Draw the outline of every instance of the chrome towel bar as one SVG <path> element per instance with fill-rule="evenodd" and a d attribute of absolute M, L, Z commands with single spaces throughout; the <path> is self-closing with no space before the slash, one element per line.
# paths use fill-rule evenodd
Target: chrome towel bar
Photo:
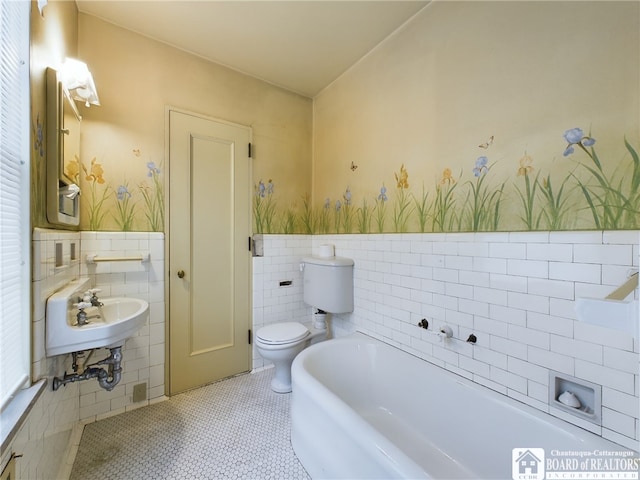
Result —
<path fill-rule="evenodd" d="M 139 261 L 145 263 L 150 261 L 150 253 L 143 253 L 136 256 L 123 256 L 105 257 L 101 257 L 95 254 L 86 254 L 86 262 L 91 264 L 95 263 L 106 262 L 111 262 L 134 261 Z"/>

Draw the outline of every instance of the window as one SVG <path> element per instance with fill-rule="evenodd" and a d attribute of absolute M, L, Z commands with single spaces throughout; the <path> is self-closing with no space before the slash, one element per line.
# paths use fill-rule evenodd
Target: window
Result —
<path fill-rule="evenodd" d="M 4 408 L 15 393 L 24 386 L 29 386 L 30 356 L 30 249 L 29 168 L 30 143 L 29 138 L 30 127 L 29 114 L 29 23 L 30 1 L 0 0 L 0 396 L 0 408 Z"/>

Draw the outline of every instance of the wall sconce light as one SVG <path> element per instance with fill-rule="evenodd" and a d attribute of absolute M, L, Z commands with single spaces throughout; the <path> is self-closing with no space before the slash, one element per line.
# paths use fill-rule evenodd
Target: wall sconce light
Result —
<path fill-rule="evenodd" d="M 48 3 L 48 0 L 37 0 L 37 5 L 41 16 L 44 16 L 44 9 Z"/>
<path fill-rule="evenodd" d="M 75 59 L 67 58 L 62 66 L 60 73 L 62 82 L 74 100 L 78 100 L 84 102 L 85 106 L 95 105 L 99 106 L 100 104 L 93 78 L 87 66 L 84 62 Z"/>

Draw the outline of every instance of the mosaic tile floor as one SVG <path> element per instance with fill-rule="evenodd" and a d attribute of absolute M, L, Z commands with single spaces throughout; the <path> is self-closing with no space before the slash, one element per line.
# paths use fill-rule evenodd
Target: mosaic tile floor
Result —
<path fill-rule="evenodd" d="M 294 454 L 290 441 L 289 394 L 275 394 L 269 386 L 274 369 L 269 369 L 261 372 L 232 378 L 175 396 L 166 401 L 92 423 L 85 427 L 73 467 L 70 480 L 108 479 L 118 480 L 201 479 L 310 479 Z"/>

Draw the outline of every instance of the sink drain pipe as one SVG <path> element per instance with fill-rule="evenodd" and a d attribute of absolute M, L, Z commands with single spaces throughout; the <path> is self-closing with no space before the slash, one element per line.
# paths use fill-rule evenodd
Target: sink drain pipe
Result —
<path fill-rule="evenodd" d="M 122 371 L 121 364 L 122 358 L 121 345 L 110 349 L 110 356 L 94 364 L 90 365 L 80 374 L 76 373 L 72 374 L 65 373 L 62 379 L 55 377 L 53 380 L 53 390 L 55 391 L 61 386 L 78 381 L 88 380 L 96 377 L 101 388 L 110 391 L 118 384 L 121 379 Z M 107 365 L 107 370 L 97 367 L 100 365 Z"/>

